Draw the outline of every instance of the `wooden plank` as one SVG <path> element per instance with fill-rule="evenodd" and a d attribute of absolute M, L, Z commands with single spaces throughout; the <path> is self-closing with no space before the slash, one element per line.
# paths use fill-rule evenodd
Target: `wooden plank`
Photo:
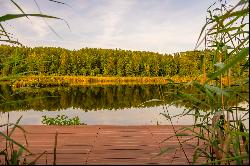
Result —
<path fill-rule="evenodd" d="M 110 126 L 106 125 L 70 126 L 56 126 L 34 125 L 24 125 L 22 126 L 26 131 L 26 137 L 28 141 L 28 145 L 27 147 L 34 155 L 27 157 L 29 161 L 33 160 L 40 154 L 46 151 L 47 153 L 37 160 L 37 164 L 53 164 L 54 151 L 55 133 L 58 133 L 56 160 L 57 164 L 126 164 L 188 164 L 183 151 L 179 148 L 177 139 L 174 137 L 164 142 L 161 141 L 174 134 L 172 126 L 163 125 L 155 126 L 151 126 L 147 125 L 143 126 Z M 25 145 L 25 139 L 21 130 L 18 129 L 13 133 L 12 138 Z M 183 145 L 187 155 L 191 162 L 194 149 L 187 145 Z M 174 146 L 174 144 L 177 148 L 159 156 L 160 150 L 169 145 Z M 187 143 L 195 144 L 196 140 L 192 140 Z M 179 129 L 184 126 L 174 126 Z M 4 147 L 3 142 L 1 142 L 0 147 Z M 178 137 L 180 140 L 184 140 L 185 138 Z"/>

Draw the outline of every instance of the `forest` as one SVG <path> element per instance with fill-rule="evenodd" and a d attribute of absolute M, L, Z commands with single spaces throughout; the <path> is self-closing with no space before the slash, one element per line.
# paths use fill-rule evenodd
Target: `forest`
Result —
<path fill-rule="evenodd" d="M 189 51 L 170 54 L 163 54 L 145 51 L 135 51 L 116 49 L 87 48 L 83 48 L 79 50 L 68 50 L 63 48 L 43 47 L 37 47 L 33 48 L 25 47 L 17 47 L 5 45 L 0 45 L 0 76 L 34 75 L 55 76 L 105 76 L 128 77 L 169 77 L 178 76 L 182 77 L 186 76 L 191 77 L 199 77 L 202 73 L 205 66 L 206 73 L 212 73 L 217 69 L 215 64 L 219 58 L 226 58 L 216 54 L 214 50 L 193 51 Z M 244 61 L 232 68 L 232 76 L 237 78 L 243 74 L 245 75 L 249 73 L 242 73 L 240 69 L 239 65 L 244 65 Z M 205 54 L 207 58 L 204 58 Z"/>

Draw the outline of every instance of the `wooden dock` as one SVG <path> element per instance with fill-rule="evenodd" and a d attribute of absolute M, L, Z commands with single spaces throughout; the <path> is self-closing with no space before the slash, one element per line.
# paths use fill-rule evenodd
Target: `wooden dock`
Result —
<path fill-rule="evenodd" d="M 184 144 L 183 147 L 188 158 L 188 160 L 179 145 L 176 136 L 164 142 L 161 141 L 175 134 L 171 126 L 164 125 L 154 126 L 107 126 L 103 125 L 71 126 L 56 126 L 34 125 L 27 125 L 22 127 L 28 132 L 26 134 L 28 142 L 28 146 L 26 146 L 34 155 L 29 156 L 27 157 L 28 161 L 31 161 L 39 155 L 46 151 L 46 152 L 42 157 L 37 160 L 36 164 L 53 164 L 54 158 L 55 133 L 58 132 L 56 151 L 56 164 L 68 164 L 70 165 L 75 164 L 79 165 L 92 164 L 132 164 L 130 165 L 145 164 L 176 164 L 186 165 L 190 164 L 188 161 L 192 162 L 192 158 L 194 150 L 192 146 L 188 145 L 189 143 L 195 145 L 197 140 L 191 140 Z M 12 136 L 12 138 L 16 141 L 25 145 L 24 135 L 18 128 Z M 158 155 L 162 149 L 167 147 L 171 147 L 169 151 L 161 155 Z M 1 148 L 5 146 L 4 140 L 0 137 L 0 141 Z M 183 140 L 187 137 L 177 137 L 181 140 Z M 184 126 L 175 126 L 175 129 L 177 129 Z"/>

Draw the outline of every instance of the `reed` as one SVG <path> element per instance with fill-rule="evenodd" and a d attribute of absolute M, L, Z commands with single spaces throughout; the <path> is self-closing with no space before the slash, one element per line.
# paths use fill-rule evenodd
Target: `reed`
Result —
<path fill-rule="evenodd" d="M 57 154 L 56 156 L 57 152 L 57 146 L 58 136 L 58 132 L 56 129 L 55 140 L 54 147 L 53 160 L 53 165 L 56 165 L 56 160 Z"/>
<path fill-rule="evenodd" d="M 35 155 L 27 148 L 28 146 L 27 135 L 26 137 L 27 132 L 23 127 L 19 125 L 20 119 L 21 121 L 22 116 L 14 123 L 10 123 L 9 121 L 5 124 L 0 125 L 0 137 L 4 137 L 3 138 L 5 141 L 5 147 L 0 149 L 0 165 L 32 165 L 36 164 L 37 160 L 43 156 L 46 152 L 46 151 L 42 153 L 29 162 L 29 159 L 28 158 Z M 16 129 L 18 129 L 22 132 L 25 139 L 25 145 L 22 145 L 24 144 L 18 142 L 12 138 L 12 134 L 15 133 Z M 2 142 L 0 142 L 0 143 L 4 143 Z"/>
<path fill-rule="evenodd" d="M 26 136 L 27 131 L 21 126 L 20 127 L 19 123 L 22 117 L 21 117 L 15 122 L 17 123 L 10 123 L 8 117 L 8 122 L 5 124 L 0 124 L 0 136 L 1 138 L 2 136 L 5 141 L 5 147 L 0 149 L 0 164 L 9 165 L 35 165 L 37 160 L 45 154 L 47 153 L 46 151 L 39 155 L 32 161 L 28 161 L 27 157 L 30 156 L 34 155 L 28 150 L 27 145 L 28 147 L 28 142 Z M 10 3 L 14 5 L 21 13 L 22 14 L 7 14 L 0 16 L 0 29 L 1 33 L 0 36 L 1 42 L 4 42 L 9 44 L 22 46 L 22 45 L 12 33 L 9 33 L 5 26 L 4 22 L 7 22 L 11 20 L 23 17 L 25 17 L 29 20 L 29 17 L 36 17 L 54 19 L 62 20 L 63 21 L 68 25 L 68 23 L 64 20 L 60 18 L 54 16 L 43 14 L 39 11 L 41 13 L 37 14 L 29 14 L 25 13 L 21 6 L 15 0 L 11 0 Z M 24 145 L 16 141 L 12 138 L 12 134 L 14 133 L 16 129 L 20 129 L 22 132 L 24 136 L 26 145 Z M 18 78 L 20 76 L 13 76 L 12 78 L 8 77 L 4 78 L 1 78 L 1 80 L 6 81 L 8 81 L 14 78 Z M 48 0 L 54 3 L 68 5 L 59 1 L 58 1 Z M 51 30 L 57 35 L 58 35 L 53 29 L 52 27 L 48 25 Z M 39 6 L 38 6 L 36 1 L 34 1 L 39 9 L 40 10 Z M 1 93 L 0 95 L 0 99 L 2 97 Z M 0 104 L 4 104 L 6 103 L 2 103 Z M 57 138 L 57 134 L 56 132 L 56 136 Z"/>
<path fill-rule="evenodd" d="M 12 80 L 12 87 L 14 88 L 27 87 L 43 87 L 64 86 L 79 86 L 100 85 L 114 85 L 145 84 L 167 84 L 171 82 L 180 83 L 188 82 L 192 80 L 200 80 L 200 78 L 189 77 L 189 76 L 185 77 L 185 76 L 181 77 L 177 76 L 169 78 L 167 77 L 101 77 L 95 76 L 97 77 L 83 76 L 27 76 L 23 77 L 20 77 L 16 80 Z"/>
<path fill-rule="evenodd" d="M 183 115 L 192 115 L 196 118 L 193 126 L 180 129 L 174 136 L 187 136 L 197 140 L 197 145 L 191 145 L 195 150 L 192 162 L 195 165 L 199 158 L 205 157 L 204 164 L 219 164 L 226 165 L 235 164 L 240 165 L 249 163 L 249 126 L 246 126 L 246 123 L 249 119 L 249 99 L 242 97 L 241 87 L 245 85 L 249 85 L 249 77 L 238 80 L 233 79 L 231 75 L 231 70 L 240 62 L 245 62 L 246 65 L 241 66 L 241 72 L 245 72 L 249 70 L 249 43 L 249 31 L 247 30 L 248 20 L 249 2 L 245 0 L 239 0 L 235 6 L 228 5 L 226 1 L 219 1 L 208 8 L 208 16 L 197 43 L 197 48 L 203 43 L 208 47 L 216 50 L 215 56 L 219 60 L 214 62 L 214 72 L 210 73 L 203 69 L 203 78 L 202 82 L 192 81 L 187 85 L 193 85 L 200 93 L 200 97 L 194 96 L 191 92 L 190 94 L 184 93 L 180 90 L 175 94 L 181 101 L 189 103 L 193 106 L 187 110 Z M 247 107 L 240 106 L 239 99 L 243 99 L 248 105 Z M 200 105 L 205 105 L 209 107 L 209 111 L 202 109 Z M 228 101 L 234 99 L 236 105 L 230 105 Z M 165 114 L 168 120 L 172 118 Z M 185 139 L 180 146 L 187 141 Z M 185 134 L 189 132 L 192 134 Z M 205 62 L 203 65 L 206 66 Z M 165 141 L 169 139 L 168 137 Z"/>

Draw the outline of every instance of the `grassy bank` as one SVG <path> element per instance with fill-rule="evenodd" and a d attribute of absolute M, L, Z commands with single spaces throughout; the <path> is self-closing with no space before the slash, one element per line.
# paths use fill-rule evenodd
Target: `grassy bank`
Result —
<path fill-rule="evenodd" d="M 110 77 L 86 76 L 46 76 L 42 75 L 38 76 L 36 75 L 32 75 L 34 76 L 29 76 L 9 77 L 3 78 L 3 76 L 0 80 L 0 84 L 2 82 L 7 82 L 11 84 L 13 88 L 28 87 L 43 87 L 66 86 L 79 86 L 102 85 L 135 85 L 156 84 L 180 83 L 185 83 L 193 81 L 197 81 L 200 82 L 202 81 L 202 77 L 179 76 L 167 77 L 114 77 L 108 76 Z M 224 77 L 226 78 L 222 78 L 222 81 L 224 85 L 228 85 L 228 78 Z"/>
<path fill-rule="evenodd" d="M 77 86 L 98 85 L 114 85 L 133 84 L 166 84 L 172 82 L 179 83 L 188 82 L 194 80 L 199 80 L 199 78 L 185 77 L 177 77 L 177 76 L 169 78 L 167 77 L 99 77 L 79 76 L 26 76 L 22 77 L 18 77 L 8 81 L 11 82 L 13 88 L 28 87 L 42 87 L 63 86 Z M 4 79 L 1 80 L 4 81 Z"/>

